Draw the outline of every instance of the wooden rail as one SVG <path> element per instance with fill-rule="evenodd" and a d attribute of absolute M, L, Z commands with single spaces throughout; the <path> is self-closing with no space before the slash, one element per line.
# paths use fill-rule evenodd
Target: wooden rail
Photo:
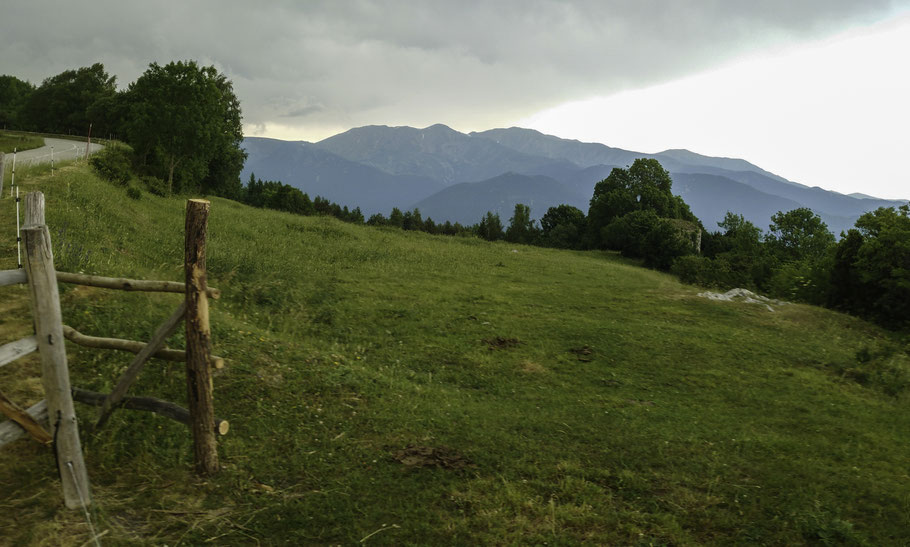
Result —
<path fill-rule="evenodd" d="M 151 397 L 125 396 L 116 405 L 120 408 L 136 410 L 150 411 L 190 426 L 190 414 L 188 410 L 170 402 Z M 76 388 L 72 388 L 73 398 L 76 402 L 97 406 L 102 406 L 109 395 Z M 228 433 L 230 425 L 227 420 L 215 419 L 216 432 L 223 437 Z"/>
<path fill-rule="evenodd" d="M 0 287 L 17 284 L 23 284 L 27 283 L 27 277 L 25 271 L 21 269 L 14 270 L 4 270 L 0 271 Z"/>
<path fill-rule="evenodd" d="M 13 420 L 8 420 L 0 424 L 0 447 L 12 442 L 26 435 L 25 430 Z M 43 400 L 28 408 L 26 411 L 36 422 L 43 424 L 47 424 L 48 420 L 47 400 Z"/>
<path fill-rule="evenodd" d="M 159 292 L 165 292 L 186 294 L 186 287 L 184 283 L 167 281 L 147 280 L 138 280 L 123 278 L 114 278 L 64 272 L 57 272 L 57 278 L 58 282 L 128 291 Z M 208 288 L 207 295 L 215 299 L 220 298 L 220 290 L 213 288 Z"/>
<path fill-rule="evenodd" d="M 185 294 L 186 288 L 184 283 L 168 281 L 148 280 L 138 280 L 123 278 L 115 278 L 56 271 L 56 278 L 58 282 L 128 291 L 155 292 L 164 292 Z M 0 287 L 10 285 L 27 283 L 25 270 L 18 269 L 14 270 L 0 270 Z M 209 287 L 206 292 L 208 296 L 214 299 L 220 298 L 221 293 L 219 289 Z"/>
<path fill-rule="evenodd" d="M 66 339 L 80 346 L 101 349 L 107 349 L 127 351 L 133 353 L 139 353 L 147 344 L 143 342 L 114 338 L 95 337 L 83 334 L 69 326 L 63 324 L 63 331 Z M 185 362 L 186 354 L 184 350 L 173 349 L 165 347 L 152 354 L 152 357 L 172 361 Z M 217 369 L 224 368 L 224 358 L 212 354 L 213 366 Z M 0 348 L 0 355 L 2 355 L 2 348 Z"/>
<path fill-rule="evenodd" d="M 21 427 L 36 440 L 43 444 L 48 444 L 52 442 L 52 437 L 29 413 L 10 400 L 0 391 L 0 413 L 4 414 Z"/>
<path fill-rule="evenodd" d="M 37 340 L 35 336 L 30 336 L 20 340 L 0 346 L 0 366 L 3 366 L 13 361 L 31 353 L 38 349 Z"/>

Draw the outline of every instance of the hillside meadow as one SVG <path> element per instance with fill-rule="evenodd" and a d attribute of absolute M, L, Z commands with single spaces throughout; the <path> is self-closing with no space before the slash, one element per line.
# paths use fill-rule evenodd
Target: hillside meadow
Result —
<path fill-rule="evenodd" d="M 220 440 L 221 473 L 205 480 L 192 475 L 190 430 L 157 415 L 120 409 L 101 431 L 89 432 L 97 409 L 77 404 L 94 498 L 91 520 L 107 545 L 298 544 L 476 545 L 481 544 L 901 544 L 910 529 L 908 362 L 906 341 L 861 320 L 823 309 L 793 304 L 773 307 L 711 301 L 696 295 L 699 290 L 609 253 L 561 251 L 350 225 L 325 217 L 305 217 L 251 208 L 213 197 L 209 228 L 209 284 L 224 294 L 210 305 L 215 352 L 228 360 L 214 380 L 216 416 L 230 420 L 231 432 Z M 36 168 L 20 184 L 46 193 L 48 221 L 58 270 L 147 279 L 182 280 L 184 197 L 127 199 L 125 190 L 98 180 L 83 163 L 49 173 Z M 3 448 L 0 469 L 0 545 L 81 545 L 91 539 L 84 514 L 64 509 L 52 451 L 25 439 Z M 87 335 L 146 340 L 179 302 L 180 295 L 123 293 L 61 285 L 64 322 Z M 131 355 L 68 346 L 73 385 L 107 393 Z M 130 393 L 186 402 L 182 364 L 152 360 Z M 42 398 L 36 357 L 0 368 L 0 390 L 24 406 Z M 0 344 L 31 333 L 25 286 L 0 288 Z M 0 269 L 16 268 L 14 201 L 0 199 Z M 181 333 L 169 345 L 183 347 Z"/>

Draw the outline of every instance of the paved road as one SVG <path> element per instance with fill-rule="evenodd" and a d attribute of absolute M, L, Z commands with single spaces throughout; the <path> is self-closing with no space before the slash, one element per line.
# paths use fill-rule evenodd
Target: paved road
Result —
<path fill-rule="evenodd" d="M 69 160 L 84 157 L 87 143 L 69 140 L 52 138 L 44 138 L 46 146 L 17 153 L 16 158 L 17 169 L 21 166 L 28 166 L 40 163 L 49 163 L 53 154 L 54 161 Z M 11 169 L 12 153 L 7 153 L 3 162 L 7 163 L 6 170 Z M 103 148 L 100 144 L 92 143 L 90 152 L 94 153 Z"/>

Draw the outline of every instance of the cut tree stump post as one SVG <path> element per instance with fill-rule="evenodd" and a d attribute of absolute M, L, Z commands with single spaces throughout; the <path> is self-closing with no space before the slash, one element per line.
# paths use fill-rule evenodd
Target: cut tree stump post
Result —
<path fill-rule="evenodd" d="M 61 311 L 49 231 L 45 225 L 27 225 L 22 228 L 22 237 L 25 244 L 25 258 L 24 265 L 27 275 L 42 369 L 42 381 L 47 401 L 51 435 L 55 440 L 58 470 L 61 478 L 65 502 L 68 508 L 83 508 L 91 503 L 90 487 L 84 463 L 71 393 L 61 316 Z"/>
<path fill-rule="evenodd" d="M 186 338 L 186 369 L 189 411 L 194 443 L 194 461 L 196 473 L 207 475 L 217 472 L 219 467 L 218 460 L 213 400 L 213 390 L 209 354 L 211 339 L 207 298 L 206 249 L 207 221 L 210 203 L 200 199 L 192 199 L 187 201 L 185 227 Z"/>

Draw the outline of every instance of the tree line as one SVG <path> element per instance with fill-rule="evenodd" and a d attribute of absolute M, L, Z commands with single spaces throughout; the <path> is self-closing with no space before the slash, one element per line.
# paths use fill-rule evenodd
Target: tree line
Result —
<path fill-rule="evenodd" d="M 243 138 L 240 105 L 229 80 L 212 66 L 200 66 L 194 61 L 179 61 L 161 65 L 152 62 L 145 72 L 125 89 L 118 89 L 115 77 L 108 74 L 101 63 L 66 71 L 46 79 L 37 86 L 10 75 L 0 75 L 0 127 L 45 133 L 116 138 L 130 146 L 132 153 L 131 162 L 142 175 L 159 179 L 166 192 L 198 191 L 228 197 L 238 197 L 243 187 L 239 177 L 246 155 L 240 146 Z"/>
<path fill-rule="evenodd" d="M 718 289 L 746 288 L 791 301 L 824 306 L 869 319 L 894 330 L 910 329 L 910 204 L 895 208 L 881 208 L 863 215 L 838 241 L 818 215 L 805 207 L 774 214 L 766 232 L 736 213 L 728 212 L 716 230 L 707 230 L 680 196 L 672 194 L 672 178 L 656 159 L 637 159 L 629 168 L 615 168 L 608 177 L 595 185 L 587 214 L 575 207 L 565 204 L 549 208 L 538 222 L 532 220 L 529 206 L 518 203 L 506 226 L 497 213 L 488 212 L 472 226 L 455 225 L 442 231 L 428 219 L 422 222 L 419 210 L 403 213 L 395 208 L 389 218 L 374 214 L 367 224 L 420 230 L 432 233 L 472 235 L 488 240 L 566 249 L 619 251 L 623 256 L 641 259 L 645 266 L 673 273 L 685 282 Z"/>

